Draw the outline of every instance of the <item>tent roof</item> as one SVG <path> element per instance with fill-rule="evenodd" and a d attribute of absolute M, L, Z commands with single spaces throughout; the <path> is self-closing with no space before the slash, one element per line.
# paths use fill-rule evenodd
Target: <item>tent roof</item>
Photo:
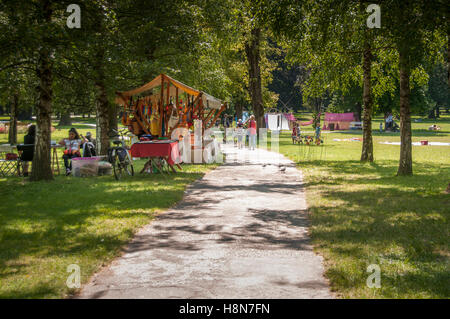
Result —
<path fill-rule="evenodd" d="M 192 95 L 196 97 L 202 93 L 202 97 L 204 105 L 209 108 L 218 109 L 223 105 L 222 101 L 204 92 L 195 89 L 181 82 L 174 79 L 169 76 L 164 74 L 159 74 L 156 78 L 140 87 L 127 91 L 120 91 L 116 92 L 116 103 L 120 105 L 124 105 L 130 96 L 136 95 L 145 91 L 152 89 L 161 85 L 162 78 L 164 78 L 164 82 L 169 82 L 169 83 L 190 95 Z"/>
<path fill-rule="evenodd" d="M 326 112 L 325 115 L 324 121 L 341 122 L 350 122 L 354 121 L 354 114 L 353 112 L 349 113 L 330 113 Z"/>

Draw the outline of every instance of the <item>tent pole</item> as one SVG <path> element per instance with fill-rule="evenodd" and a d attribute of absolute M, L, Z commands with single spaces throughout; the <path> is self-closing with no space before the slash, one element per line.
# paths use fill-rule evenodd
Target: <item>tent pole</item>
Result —
<path fill-rule="evenodd" d="M 166 106 L 164 109 L 165 115 L 165 122 L 164 120 L 165 126 L 165 136 L 168 136 L 168 132 L 169 130 L 168 126 L 169 116 L 166 111 L 166 108 L 168 109 L 169 104 L 170 100 L 170 87 L 171 83 L 168 81 L 167 80 L 166 102 Z"/>
<path fill-rule="evenodd" d="M 227 103 L 225 103 L 218 111 L 215 116 L 211 122 L 211 124 L 208 128 L 212 127 L 217 120 L 220 115 L 226 108 Z"/>
<path fill-rule="evenodd" d="M 161 74 L 161 83 L 160 98 L 159 115 L 160 115 L 159 126 L 159 137 L 162 137 L 162 132 L 163 114 L 163 101 L 164 83 L 164 76 L 165 75 Z"/>

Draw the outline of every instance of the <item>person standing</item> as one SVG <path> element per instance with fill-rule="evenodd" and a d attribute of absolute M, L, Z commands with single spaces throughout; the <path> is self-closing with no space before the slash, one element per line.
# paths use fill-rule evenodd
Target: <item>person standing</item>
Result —
<path fill-rule="evenodd" d="M 318 122 L 315 130 L 315 134 L 316 144 L 319 145 L 321 141 L 320 137 L 321 135 L 321 128 L 320 123 L 319 124 Z"/>
<path fill-rule="evenodd" d="M 236 128 L 237 140 L 238 147 L 239 149 L 243 148 L 244 129 L 244 124 L 242 121 L 242 119 L 239 119 L 237 123 L 237 130 Z"/>
<path fill-rule="evenodd" d="M 386 120 L 386 130 L 390 130 L 390 132 L 393 128 L 393 117 L 392 113 L 389 113 L 389 114 Z"/>
<path fill-rule="evenodd" d="M 249 149 L 251 150 L 255 150 L 256 146 L 257 128 L 257 123 L 256 123 L 254 115 L 251 115 L 249 119 L 248 133 L 249 137 Z"/>
<path fill-rule="evenodd" d="M 26 177 L 29 175 L 28 169 L 29 167 L 29 161 L 33 160 L 34 151 L 34 147 L 33 149 L 25 149 L 22 153 L 20 157 L 23 162 L 23 176 Z M 24 137 L 24 144 L 27 145 L 35 145 L 36 126 L 31 124 L 28 128 L 28 132 L 27 133 Z"/>
<path fill-rule="evenodd" d="M 292 132 L 292 136 L 291 134 L 293 145 L 297 141 L 299 134 L 300 136 L 299 131 L 299 127 L 298 123 L 294 123 L 293 125 Z"/>

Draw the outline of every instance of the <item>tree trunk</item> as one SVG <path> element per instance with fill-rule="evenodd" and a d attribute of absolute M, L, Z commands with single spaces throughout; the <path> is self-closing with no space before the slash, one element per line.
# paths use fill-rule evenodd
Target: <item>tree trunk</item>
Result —
<path fill-rule="evenodd" d="M 109 103 L 106 90 L 105 85 L 103 81 L 99 80 L 96 84 L 98 90 L 96 107 L 97 105 L 96 114 L 96 129 L 97 147 L 97 151 L 99 155 L 106 155 L 109 144 Z"/>
<path fill-rule="evenodd" d="M 97 151 L 99 155 L 106 155 L 109 144 L 109 117 L 110 107 L 106 87 L 106 81 L 105 77 L 103 60 L 104 54 L 103 48 L 100 48 L 99 52 L 97 56 L 97 63 L 96 67 L 98 76 L 95 84 L 97 89 L 96 104 L 96 125 Z"/>
<path fill-rule="evenodd" d="M 362 118 L 363 108 L 361 104 L 361 102 L 357 102 L 355 105 L 356 120 L 358 121 L 362 121 Z"/>
<path fill-rule="evenodd" d="M 94 67 L 96 76 L 95 85 L 97 90 L 96 97 L 96 139 L 97 155 L 106 155 L 110 144 L 109 139 L 110 129 L 109 125 L 110 121 L 110 108 L 107 89 L 106 85 L 107 83 L 105 69 L 105 47 L 99 43 L 95 56 Z M 104 27 L 101 21 L 97 26 L 97 31 L 100 35 L 104 33 Z"/>
<path fill-rule="evenodd" d="M 242 119 L 243 111 L 243 106 L 241 102 L 238 102 L 236 105 L 236 113 L 237 119 Z"/>
<path fill-rule="evenodd" d="M 400 159 L 397 175 L 413 175 L 412 164 L 412 142 L 411 121 L 410 98 L 410 69 L 409 58 L 405 52 L 400 52 L 399 57 L 400 81 L 400 128 L 401 136 Z"/>
<path fill-rule="evenodd" d="M 448 43 L 447 44 L 447 75 L 449 90 L 450 88 L 450 31 L 448 31 L 447 34 Z"/>
<path fill-rule="evenodd" d="M 19 97 L 17 93 L 16 92 L 13 96 L 13 101 L 11 106 L 10 119 L 9 128 L 8 143 L 11 144 L 17 144 L 17 117 L 18 111 Z"/>
<path fill-rule="evenodd" d="M 109 109 L 108 107 L 109 113 L 108 112 L 109 119 L 108 117 L 109 125 L 109 130 L 111 130 L 113 129 L 117 131 L 118 129 L 118 107 L 115 105 L 110 105 Z"/>
<path fill-rule="evenodd" d="M 260 65 L 260 52 L 261 28 L 255 28 L 251 30 L 251 35 L 245 45 L 246 56 L 247 58 L 249 70 L 249 86 L 252 105 L 253 110 L 257 124 L 258 128 L 265 128 L 264 114 L 264 110 L 262 96 L 261 76 Z"/>
<path fill-rule="evenodd" d="M 58 125 L 59 126 L 70 126 L 72 125 L 72 121 L 71 116 L 69 111 L 63 111 L 65 112 L 61 113 L 60 119 Z"/>
<path fill-rule="evenodd" d="M 370 48 L 366 48 L 363 54 L 363 100 L 364 104 L 363 117 L 363 139 L 361 159 L 362 162 L 367 162 L 365 161 L 373 162 L 374 158 L 373 153 L 372 123 L 372 114 L 373 104 L 371 84 L 371 72 L 372 54 Z"/>
<path fill-rule="evenodd" d="M 39 97 L 36 113 L 37 123 L 37 127 L 35 149 L 32 166 L 32 170 L 30 180 L 34 181 L 47 180 L 52 180 L 53 176 L 51 168 L 51 158 L 50 154 L 51 134 L 52 90 L 52 54 L 45 40 L 43 45 L 39 51 L 39 57 L 37 75 L 39 79 L 38 91 Z M 51 21 L 52 13 L 50 6 L 50 1 L 46 0 L 41 0 L 43 18 L 47 24 Z"/>

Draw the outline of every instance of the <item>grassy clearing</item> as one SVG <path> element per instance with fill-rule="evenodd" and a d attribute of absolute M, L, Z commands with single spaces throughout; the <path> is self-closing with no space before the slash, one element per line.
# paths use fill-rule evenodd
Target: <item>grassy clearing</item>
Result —
<path fill-rule="evenodd" d="M 86 282 L 93 273 L 120 253 L 121 247 L 129 241 L 137 229 L 148 223 L 160 212 L 165 210 L 182 198 L 186 185 L 201 177 L 205 172 L 214 167 L 210 165 L 185 165 L 182 173 L 167 175 L 139 175 L 116 182 L 112 176 L 107 176 L 92 178 L 56 177 L 55 181 L 31 183 L 18 178 L 0 179 L 0 278 L 0 298 L 57 298 L 66 296 L 74 292 L 66 287 L 67 265 L 77 264 L 81 267 L 82 283 Z M 144 160 L 135 161 L 137 170 L 143 167 Z"/>
<path fill-rule="evenodd" d="M 312 222 L 311 235 L 317 251 L 326 258 L 326 274 L 334 290 L 341 296 L 347 298 L 450 298 L 450 262 L 449 235 L 450 195 L 443 193 L 450 180 L 450 146 L 413 146 L 414 177 L 396 177 L 400 146 L 380 144 L 385 141 L 400 141 L 399 133 L 378 133 L 374 131 L 375 164 L 362 164 L 358 161 L 361 150 L 361 142 L 349 141 L 334 141 L 334 139 L 347 139 L 361 136 L 360 132 L 338 132 L 325 134 L 325 147 L 292 145 L 290 135 L 284 134 L 280 139 L 280 152 L 297 162 L 304 175 Z M 450 117 L 436 121 L 443 129 L 439 132 L 426 131 L 429 123 L 413 123 L 413 142 L 425 139 L 431 141 L 450 142 Z M 378 264 L 381 268 L 381 289 L 367 288 L 366 283 L 368 275 L 366 269 L 369 264 Z M 378 128 L 377 118 L 374 123 L 374 130 Z"/>

